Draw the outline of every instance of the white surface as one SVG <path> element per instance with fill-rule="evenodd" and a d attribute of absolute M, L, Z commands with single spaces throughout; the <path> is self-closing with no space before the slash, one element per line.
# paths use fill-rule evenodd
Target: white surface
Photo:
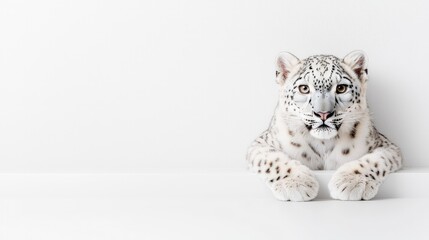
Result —
<path fill-rule="evenodd" d="M 245 196 L 249 198 L 271 197 L 271 193 L 260 178 L 254 174 L 243 171 L 150 171 L 140 174 L 0 174 L 0 196 L 15 197 L 73 197 L 77 196 L 98 197 L 164 197 L 168 198 L 175 197 L 232 197 Z M 376 197 L 380 199 L 387 198 L 429 198 L 429 168 L 424 169 L 407 169 L 394 173 L 387 178 Z M 330 199 L 327 185 L 334 171 L 314 171 L 315 175 L 321 185 L 317 199 L 321 200 Z"/>
<path fill-rule="evenodd" d="M 315 1 L 274 1 L 252 0 L 248 1 L 168 0 L 155 1 L 39 0 L 0 1 L 0 173 L 60 172 L 77 173 L 93 172 L 120 173 L 138 173 L 150 168 L 242 169 L 247 146 L 268 124 L 276 102 L 277 90 L 274 81 L 274 60 L 279 51 L 288 50 L 300 57 L 321 53 L 329 53 L 342 56 L 355 49 L 363 49 L 368 53 L 370 81 L 369 99 L 378 128 L 402 147 L 407 166 L 428 166 L 425 137 L 429 131 L 427 104 L 429 100 L 427 74 L 428 41 L 429 2 L 416 0 L 402 1 Z"/>
<path fill-rule="evenodd" d="M 281 202 L 274 199 L 259 179 L 254 175 L 242 172 L 211 172 L 200 173 L 186 172 L 177 173 L 173 172 L 132 174 L 0 174 L 0 240 L 22 239 L 43 240 L 56 239 L 86 239 L 95 240 L 122 239 L 256 239 L 426 239 L 425 231 L 429 225 L 429 209 L 428 205 L 429 171 L 426 169 L 419 172 L 413 171 L 405 171 L 392 175 L 384 186 L 394 186 L 403 193 L 395 196 L 384 196 L 371 201 L 346 202 L 322 199 L 304 203 Z M 417 177 L 420 182 L 411 186 L 403 185 Z M 317 172 L 318 179 L 331 175 L 329 172 Z M 400 180 L 400 184 L 394 184 L 393 179 Z M 411 194 L 406 198 L 403 194 Z"/>

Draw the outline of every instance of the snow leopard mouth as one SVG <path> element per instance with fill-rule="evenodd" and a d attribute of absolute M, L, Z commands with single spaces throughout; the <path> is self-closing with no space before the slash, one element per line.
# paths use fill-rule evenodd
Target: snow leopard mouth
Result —
<path fill-rule="evenodd" d="M 315 130 L 324 131 L 331 131 L 335 129 L 336 128 L 333 128 L 325 124 L 320 125 L 319 127 L 315 128 Z"/>
<path fill-rule="evenodd" d="M 335 127 L 332 127 L 328 125 L 323 123 L 324 124 L 321 124 L 317 127 L 313 128 L 309 131 L 312 136 L 319 139 L 330 139 L 334 137 L 338 134 L 338 132 L 335 126 L 336 125 L 332 125 Z"/>
<path fill-rule="evenodd" d="M 306 123 L 306 126 L 309 131 L 314 130 L 321 131 L 325 131 L 338 130 L 340 128 L 341 124 L 337 125 L 333 124 L 333 126 L 328 126 L 327 124 L 323 123 L 322 124 L 316 127 L 313 125 L 307 125 Z"/>

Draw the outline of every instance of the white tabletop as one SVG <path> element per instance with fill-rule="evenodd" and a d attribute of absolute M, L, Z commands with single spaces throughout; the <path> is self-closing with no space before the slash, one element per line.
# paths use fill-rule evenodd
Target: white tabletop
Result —
<path fill-rule="evenodd" d="M 281 202 L 274 199 L 261 181 L 255 176 L 249 173 L 232 171 L 214 172 L 171 171 L 162 173 L 128 174 L 0 174 L 0 239 L 57 239 L 191 239 L 427 239 L 426 231 L 429 226 L 429 198 L 415 193 L 420 188 L 427 188 L 429 181 L 421 182 L 409 187 L 406 192 L 414 189 L 410 197 L 386 193 L 374 200 L 348 202 L 331 200 L 324 198 L 309 202 Z M 398 181 L 415 181 L 415 175 L 427 177 L 426 171 L 404 171 L 390 177 L 386 185 L 390 188 Z M 321 185 L 329 178 L 330 172 L 317 172 Z M 404 185 L 396 184 L 399 188 Z"/>

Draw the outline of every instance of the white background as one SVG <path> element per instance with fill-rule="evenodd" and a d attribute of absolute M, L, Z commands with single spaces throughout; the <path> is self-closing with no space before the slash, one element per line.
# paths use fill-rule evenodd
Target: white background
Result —
<path fill-rule="evenodd" d="M 0 173 L 34 172 L 143 172 L 149 169 L 243 169 L 247 145 L 268 126 L 277 99 L 277 87 L 274 81 L 274 60 L 278 52 L 287 50 L 300 57 L 323 53 L 333 54 L 341 57 L 356 49 L 363 49 L 369 57 L 369 101 L 377 127 L 402 148 L 407 166 L 429 166 L 427 159 L 428 109 L 429 4 L 424 1 L 340 1 L 226 1 L 153 1 L 45 0 L 35 1 L 0 1 Z"/>

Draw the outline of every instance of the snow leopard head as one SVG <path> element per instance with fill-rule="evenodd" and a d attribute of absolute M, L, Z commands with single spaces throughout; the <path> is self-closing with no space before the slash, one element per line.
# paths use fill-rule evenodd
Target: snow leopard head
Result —
<path fill-rule="evenodd" d="M 331 55 L 315 55 L 302 60 L 287 52 L 281 52 L 277 59 L 277 63 L 276 80 L 280 87 L 279 105 L 289 123 L 303 124 L 308 130 L 313 137 L 320 139 L 330 139 L 337 136 L 342 124 L 348 121 L 351 122 L 359 116 L 363 111 L 367 109 L 365 92 L 367 79 L 367 61 L 365 55 L 362 51 L 354 51 L 342 59 L 336 57 Z"/>

